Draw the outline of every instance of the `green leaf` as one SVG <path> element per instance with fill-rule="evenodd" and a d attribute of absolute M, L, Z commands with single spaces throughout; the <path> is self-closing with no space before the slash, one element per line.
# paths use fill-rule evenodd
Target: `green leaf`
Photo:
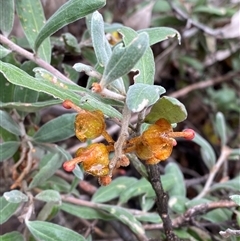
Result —
<path fill-rule="evenodd" d="M 44 39 L 48 37 L 66 25 L 75 21 L 82 18 L 98 9 L 104 6 L 106 2 L 105 0 L 91 0 L 85 1 L 73 0 L 69 0 L 58 9 L 48 20 L 42 28 L 39 33 L 35 42 L 35 48 L 33 49 L 37 50 Z"/>
<path fill-rule="evenodd" d="M 44 108 L 48 107 L 62 103 L 62 100 L 53 99 L 51 100 L 50 100 L 39 102 L 32 103 L 10 102 L 5 103 L 1 102 L 0 103 L 0 108 L 4 108 L 15 109 L 17 110 L 31 113 L 32 112 L 36 112 Z"/>
<path fill-rule="evenodd" d="M 204 67 L 203 63 L 195 58 L 187 56 L 183 56 L 179 57 L 180 64 L 181 63 L 183 63 L 188 65 L 192 67 L 200 72 L 203 71 Z"/>
<path fill-rule="evenodd" d="M 145 33 L 140 33 L 137 37 L 133 39 L 129 45 L 125 47 L 124 48 L 122 44 L 118 44 L 113 50 L 113 52 L 103 73 L 102 79 L 100 83 L 103 87 L 104 87 L 113 81 L 117 79 L 130 72 L 131 70 L 144 54 L 148 46 L 148 35 Z"/>
<path fill-rule="evenodd" d="M 165 169 L 165 175 L 170 174 L 174 176 L 175 180 L 176 181 L 174 186 L 168 191 L 170 196 L 179 196 L 186 197 L 186 189 L 183 175 L 178 165 L 174 163 L 168 163 Z"/>
<path fill-rule="evenodd" d="M 137 83 L 129 87 L 129 89 L 127 93 L 126 102 L 129 109 L 133 112 L 139 112 L 143 110 L 144 108 L 153 104 L 158 100 L 160 95 L 164 93 L 165 93 L 165 89 L 163 87 L 140 83 Z"/>
<path fill-rule="evenodd" d="M 14 0 L 0 0 L 0 7 L 1 5 L 0 12 L 0 17 L 1 15 L 0 24 L 0 29 L 4 36 L 5 34 L 6 38 L 10 33 L 12 30 L 14 22 Z"/>
<path fill-rule="evenodd" d="M 146 117 L 144 121 L 148 123 L 153 123 L 157 121 L 158 119 L 163 118 L 167 120 L 171 123 L 177 123 L 182 121 L 186 119 L 187 115 L 187 112 L 185 107 L 181 102 L 174 98 L 172 97 L 164 96 L 158 100 L 152 107 L 150 112 Z"/>
<path fill-rule="evenodd" d="M 1 72 L 1 61 L 0 64 L 0 87 L 1 91 L 0 100 L 1 102 L 5 102 L 5 103 L 13 101 L 13 100 L 15 85 L 12 84 L 8 82 L 8 81 Z"/>
<path fill-rule="evenodd" d="M 139 30 L 138 33 L 145 32 L 149 35 L 149 45 L 153 45 L 154 44 L 168 39 L 171 38 L 177 37 L 179 44 L 181 43 L 181 37 L 180 33 L 176 30 L 172 28 L 168 27 L 153 27 L 155 28 L 150 28 Z"/>
<path fill-rule="evenodd" d="M 14 241 L 12 240 L 17 241 L 24 241 L 24 239 L 21 233 L 20 233 L 16 231 L 12 231 L 14 232 L 7 233 L 3 235 L 0 235 L 0 240 L 3 241 Z"/>
<path fill-rule="evenodd" d="M 146 50 L 146 51 L 140 60 L 135 65 L 133 70 L 139 72 L 133 77 L 135 83 L 141 83 L 150 84 L 150 85 L 154 83 L 155 67 L 153 52 L 149 46 Z M 121 28 L 119 31 L 123 36 L 123 41 L 126 47 L 135 37 L 139 36 L 137 35 L 139 34 L 132 29 L 127 27 L 123 27 L 125 28 Z"/>
<path fill-rule="evenodd" d="M 186 210 L 186 205 L 185 205 L 188 200 L 185 196 L 181 194 L 182 195 L 177 195 L 177 194 L 171 197 L 170 198 L 168 204 L 169 202 L 169 206 L 171 210 L 178 214 L 183 214 Z"/>
<path fill-rule="evenodd" d="M 200 5 L 196 6 L 193 10 L 193 13 L 206 13 L 211 15 L 215 15 L 222 16 L 226 15 L 227 11 L 225 8 L 222 8 L 209 5 Z"/>
<path fill-rule="evenodd" d="M 228 197 L 233 200 L 239 207 L 240 205 L 240 195 L 232 195 Z"/>
<path fill-rule="evenodd" d="M 228 209 L 218 208 L 217 209 L 210 211 L 202 216 L 202 218 L 211 222 L 212 223 L 222 223 L 226 222 L 231 219 L 232 215 L 233 214 L 231 210 Z"/>
<path fill-rule="evenodd" d="M 37 240 L 52 241 L 57 241 L 55 240 L 62 241 L 70 240 L 79 241 L 85 241 L 85 238 L 77 233 L 71 230 L 59 225 L 48 222 L 40 221 L 26 221 L 26 224 L 28 228 L 31 233 Z"/>
<path fill-rule="evenodd" d="M 35 196 L 35 199 L 47 202 L 54 202 L 61 203 L 61 197 L 59 192 L 54 190 L 44 190 L 42 191 L 38 194 Z"/>
<path fill-rule="evenodd" d="M 142 213 L 135 215 L 135 217 L 138 221 L 145 222 L 154 223 L 158 224 L 163 222 L 162 221 L 159 215 L 160 214 L 155 213 L 151 213 L 145 212 L 147 213 Z"/>
<path fill-rule="evenodd" d="M 18 208 L 20 204 L 18 203 L 11 203 L 7 201 L 4 197 L 0 197 L 0 225 L 6 222 L 15 212 Z"/>
<path fill-rule="evenodd" d="M 21 134 L 20 128 L 19 126 L 12 118 L 8 113 L 2 110 L 0 110 L 0 126 L 8 131 L 13 134 L 18 135 L 20 136 Z"/>
<path fill-rule="evenodd" d="M 211 188 L 211 191 L 214 191 L 220 189 L 233 190 L 238 192 L 239 191 L 240 175 L 230 180 L 225 182 L 219 183 L 214 184 Z"/>
<path fill-rule="evenodd" d="M 72 113 L 70 114 L 65 114 L 53 119 L 45 124 L 34 134 L 33 139 L 34 141 L 39 142 L 56 142 L 67 139 L 75 135 L 74 128 L 74 123 L 76 115 L 76 113 Z"/>
<path fill-rule="evenodd" d="M 4 58 L 6 56 L 13 51 L 10 50 L 5 48 L 4 48 L 1 44 L 0 47 L 0 59 Z M 1 2 L 0 4 L 1 6 Z"/>
<path fill-rule="evenodd" d="M 18 149 L 20 145 L 20 142 L 14 141 L 7 141 L 9 142 L 0 143 L 0 162 L 5 160 L 13 156 Z"/>
<path fill-rule="evenodd" d="M 48 179 L 54 174 L 56 170 L 60 168 L 63 162 L 64 161 L 60 158 L 59 153 L 54 153 L 56 154 L 49 154 L 44 157 L 44 159 L 46 159 L 48 161 L 46 165 L 41 168 L 33 178 L 29 186 L 29 190 L 30 189 L 37 186 L 41 184 Z"/>
<path fill-rule="evenodd" d="M 41 2 L 40 0 L 30 1 L 32 0 L 20 0 L 16 1 L 16 6 L 17 14 L 19 18 L 23 30 L 31 48 L 33 49 L 34 47 L 34 43 L 38 35 L 40 29 L 41 29 L 45 22 L 45 18 L 44 13 Z M 38 56 L 42 59 L 49 63 L 50 63 L 51 57 L 51 47 L 50 38 L 46 38 L 44 42 L 41 45 L 38 51 Z"/>
<path fill-rule="evenodd" d="M 57 204 L 53 202 L 47 202 L 38 213 L 37 218 L 37 220 L 42 221 L 48 221 L 53 219 L 58 213 L 60 208 L 59 209 L 59 204 Z"/>
<path fill-rule="evenodd" d="M 28 196 L 21 192 L 22 191 L 16 190 L 12 190 L 8 192 L 5 192 L 3 195 L 6 200 L 11 203 L 16 203 L 27 202 L 28 200 Z"/>
<path fill-rule="evenodd" d="M 103 211 L 95 209 L 91 207 L 90 207 L 75 205 L 63 202 L 61 206 L 60 205 L 60 209 L 66 212 L 79 218 L 88 219 L 100 219 L 108 221 L 113 219 L 111 215 L 110 215 L 105 212 L 101 212 Z"/>
<path fill-rule="evenodd" d="M 54 80 L 51 81 L 47 80 L 43 80 L 39 81 L 36 79 L 32 77 L 17 67 L 13 65 L 0 61 L 0 72 L 5 76 L 8 81 L 14 84 L 28 88 L 37 91 L 46 93 L 51 95 L 56 98 L 63 100 L 69 99 L 70 100 L 77 104 L 79 103 L 79 96 L 68 89 L 68 86 L 62 83 L 63 82 L 59 83 L 58 81 L 54 82 Z"/>
<path fill-rule="evenodd" d="M 223 146 L 226 145 L 227 141 L 226 124 L 225 118 L 223 114 L 224 113 L 218 112 L 216 115 L 216 129 L 220 138 L 221 142 L 222 147 Z"/>
<path fill-rule="evenodd" d="M 94 194 L 91 201 L 98 203 L 100 203 L 107 202 L 120 196 L 121 196 L 121 193 L 129 188 L 129 186 L 133 185 L 137 180 L 136 178 L 128 177 L 119 177 L 111 182 L 111 184 L 107 186 L 103 186 L 98 189 Z"/>
<path fill-rule="evenodd" d="M 153 207 L 155 204 L 155 197 L 146 197 L 146 195 L 144 195 L 140 198 L 140 202 L 141 210 L 145 212 L 146 212 L 153 208 Z"/>
<path fill-rule="evenodd" d="M 104 22 L 101 14 L 97 11 L 96 11 L 92 14 L 91 18 L 90 23 L 91 21 L 91 33 L 92 41 L 97 60 L 100 66 L 106 66 L 108 62 L 112 52 L 110 45 L 107 40 L 105 35 L 104 28 Z"/>
<path fill-rule="evenodd" d="M 66 33 L 62 34 L 62 37 L 65 44 L 67 50 L 71 53 L 76 54 L 76 53 L 79 54 L 81 52 L 80 47 L 76 38 L 76 37 L 69 33 Z"/>
<path fill-rule="evenodd" d="M 192 141 L 196 143 L 201 147 L 200 151 L 204 162 L 208 169 L 211 170 L 214 165 L 215 165 L 216 161 L 216 155 L 213 149 L 209 143 L 202 137 L 197 133 L 195 133 L 195 136 L 193 140 Z"/>
<path fill-rule="evenodd" d="M 65 75 L 75 83 L 77 83 L 77 82 L 79 79 L 80 74 L 71 66 L 67 64 L 65 64 L 63 63 L 62 65 Z"/>

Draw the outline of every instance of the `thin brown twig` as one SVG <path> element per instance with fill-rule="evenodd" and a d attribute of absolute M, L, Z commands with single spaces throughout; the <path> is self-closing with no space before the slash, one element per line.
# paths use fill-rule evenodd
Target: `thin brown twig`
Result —
<path fill-rule="evenodd" d="M 240 71 L 235 71 L 237 72 L 232 72 L 228 74 L 214 78 L 206 80 L 196 83 L 193 84 L 181 89 L 170 94 L 169 96 L 177 98 L 187 96 L 188 93 L 195 90 L 200 89 L 204 89 L 211 86 L 227 81 L 233 78 L 239 76 L 240 78 Z"/>

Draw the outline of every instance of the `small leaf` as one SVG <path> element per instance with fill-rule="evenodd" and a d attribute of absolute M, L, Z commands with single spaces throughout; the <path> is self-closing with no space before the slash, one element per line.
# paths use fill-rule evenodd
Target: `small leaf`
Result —
<path fill-rule="evenodd" d="M 41 184 L 52 176 L 58 168 L 60 168 L 63 162 L 64 161 L 60 158 L 59 157 L 59 153 L 54 153 L 56 154 L 49 154 L 44 157 L 46 159 L 48 159 L 48 161 L 46 165 L 41 168 L 33 178 L 29 186 L 29 190 L 30 189 L 37 186 Z"/>
<path fill-rule="evenodd" d="M 8 36 L 12 30 L 14 22 L 14 0 L 0 0 L 0 7 L 1 5 L 0 12 L 1 19 L 0 22 L 0 29 L 4 36 Z"/>
<path fill-rule="evenodd" d="M 135 217 L 138 221 L 145 222 L 154 223 L 158 224 L 163 222 L 162 221 L 159 215 L 160 214 L 154 213 L 147 213 L 149 212 L 143 213 L 142 211 L 142 213 L 135 215 Z"/>
<path fill-rule="evenodd" d="M 202 137 L 197 133 L 195 133 L 195 136 L 193 140 L 192 141 L 198 144 L 201 148 L 201 155 L 205 164 L 208 168 L 210 171 L 215 164 L 216 162 L 216 156 L 214 151 L 210 144 Z"/>
<path fill-rule="evenodd" d="M 5 48 L 4 48 L 1 44 L 0 47 L 0 59 L 4 58 L 6 56 L 13 51 L 10 50 Z M 0 0 L 0 4 L 1 4 L 1 0 Z"/>
<path fill-rule="evenodd" d="M 97 192 L 95 192 L 92 198 L 92 201 L 95 202 L 100 203 L 107 202 L 111 200 L 119 197 L 124 190 L 126 190 L 138 180 L 136 178 L 126 177 L 119 177 L 111 182 L 110 185 L 106 186 L 103 186 L 98 189 Z"/>
<path fill-rule="evenodd" d="M 225 8 L 222 8 L 209 5 L 199 5 L 195 7 L 194 6 L 193 13 L 204 13 L 212 15 L 222 16 L 226 15 L 227 11 Z"/>
<path fill-rule="evenodd" d="M 14 232 L 5 233 L 4 235 L 0 235 L 0 240 L 3 241 L 14 241 L 12 240 L 17 241 L 24 241 L 24 239 L 21 233 L 20 233 L 16 231 L 12 231 Z"/>
<path fill-rule="evenodd" d="M 42 191 L 38 194 L 35 196 L 35 199 L 47 202 L 54 202 L 61 203 L 61 197 L 59 192 L 54 190 L 44 190 Z"/>
<path fill-rule="evenodd" d="M 79 79 L 80 74 L 71 66 L 67 64 L 65 64 L 63 63 L 62 65 L 65 75 L 75 83 L 77 83 Z"/>
<path fill-rule="evenodd" d="M 153 45 L 154 44 L 168 39 L 171 38 L 177 37 L 179 44 L 181 43 L 181 37 L 180 33 L 176 30 L 172 28 L 166 27 L 153 27 L 155 28 L 151 28 L 143 29 L 138 31 L 139 33 L 144 32 L 146 32 L 149 36 L 149 45 Z"/>
<path fill-rule="evenodd" d="M 240 175 L 228 181 L 214 184 L 213 186 L 212 184 L 211 191 L 214 191 L 220 189 L 233 190 L 238 192 L 239 191 Z"/>
<path fill-rule="evenodd" d="M 33 139 L 34 141 L 39 142 L 56 142 L 67 139 L 75 135 L 74 128 L 74 123 L 76 115 L 76 113 L 72 113 L 70 114 L 65 114 L 53 119 L 45 124 L 34 134 Z"/>
<path fill-rule="evenodd" d="M 179 59 L 180 63 L 183 63 L 188 65 L 201 72 L 202 70 L 203 72 L 204 67 L 203 63 L 195 58 L 187 56 L 183 56 L 179 57 Z"/>
<path fill-rule="evenodd" d="M 134 67 L 133 71 L 138 71 L 138 74 L 133 77 L 135 83 L 141 83 L 150 84 L 150 85 L 154 83 L 155 66 L 153 53 L 150 47 L 149 46 L 146 50 L 146 51 L 142 57 L 137 63 Z M 135 37 L 139 36 L 137 35 L 139 34 L 132 29 L 127 27 L 126 27 L 122 28 L 118 31 L 123 35 L 123 41 L 126 47 Z"/>
<path fill-rule="evenodd" d="M 0 101 L 6 103 L 11 102 L 13 100 L 15 85 L 14 85 L 10 83 L 9 82 L 4 76 L 1 72 L 1 61 L 0 63 L 0 88 L 1 90 Z"/>
<path fill-rule="evenodd" d="M 97 60 L 100 66 L 106 66 L 106 65 L 108 62 L 112 52 L 110 45 L 107 40 L 105 35 L 104 28 L 104 22 L 101 14 L 97 11 L 96 11 L 92 14 L 91 19 L 91 33 L 92 41 Z"/>
<path fill-rule="evenodd" d="M 20 204 L 21 203 L 11 203 L 7 201 L 4 197 L 0 197 L 0 225 L 6 222 L 15 212 L 18 208 Z"/>
<path fill-rule="evenodd" d="M 78 241 L 85 241 L 85 238 L 77 233 L 71 230 L 59 225 L 48 222 L 40 221 L 26 221 L 26 224 L 28 228 L 31 233 L 37 240 L 52 241 L 56 240 L 61 241 L 71 240 Z"/>
<path fill-rule="evenodd" d="M 158 100 L 153 106 L 151 109 L 150 113 L 146 116 L 145 121 L 145 122 L 149 123 L 153 123 L 157 121 L 158 119 L 163 118 L 167 120 L 171 123 L 177 123 L 182 121 L 186 119 L 187 115 L 187 112 L 185 107 L 181 102 L 174 98 L 172 97 L 164 96 Z"/>
<path fill-rule="evenodd" d="M 34 47 L 34 43 L 42 26 L 44 26 L 45 20 L 44 12 L 40 0 L 30 1 L 32 0 L 20 0 L 16 1 L 16 8 L 19 19 L 23 30 L 31 48 L 33 49 Z M 49 63 L 50 63 L 51 57 L 51 47 L 50 38 L 46 38 L 45 40 L 40 47 L 38 51 L 38 56 L 42 59 Z"/>
<path fill-rule="evenodd" d="M 75 216 L 76 217 L 86 219 L 100 219 L 108 221 L 113 219 L 110 215 L 105 212 L 99 211 L 101 210 L 94 209 L 90 207 L 75 205 L 68 203 L 63 202 L 61 206 L 60 207 L 61 210 L 65 211 L 65 212 Z"/>
<path fill-rule="evenodd" d="M 221 145 L 223 146 L 226 145 L 227 141 L 226 125 L 225 118 L 223 114 L 224 113 L 218 112 L 216 115 L 216 128 L 221 141 Z"/>
<path fill-rule="evenodd" d="M 11 203 L 16 203 L 27 202 L 28 200 L 28 196 L 21 192 L 22 191 L 16 190 L 11 190 L 13 191 L 5 192 L 3 195 L 6 200 Z"/>
<path fill-rule="evenodd" d="M 6 111 L 0 110 L 0 126 L 8 131 L 13 134 L 18 135 L 20 136 L 21 134 L 20 128 L 19 126 Z"/>
<path fill-rule="evenodd" d="M 117 79 L 130 72 L 131 70 L 139 60 L 144 54 L 148 46 L 148 35 L 145 33 L 140 33 L 137 37 L 133 39 L 131 43 L 128 46 L 124 47 L 120 44 L 119 44 L 115 47 L 106 67 L 104 70 L 102 79 L 100 83 L 103 87 L 107 86 L 108 84 Z"/>
<path fill-rule="evenodd" d="M 65 33 L 61 35 L 63 36 L 62 37 L 67 49 L 70 53 L 79 54 L 81 52 L 80 47 L 76 38 L 76 37 L 69 33 Z"/>
<path fill-rule="evenodd" d="M 48 20 L 42 28 L 39 33 L 35 41 L 35 48 L 33 49 L 37 50 L 44 39 L 48 37 L 66 25 L 75 21 L 82 18 L 98 9 L 104 6 L 106 2 L 105 0 L 93 0 L 83 1 L 75 0 L 72 0 L 68 1 L 59 8 Z"/>
<path fill-rule="evenodd" d="M 129 89 L 127 93 L 126 102 L 129 109 L 133 112 L 139 112 L 143 110 L 144 108 L 153 104 L 158 100 L 160 95 L 164 93 L 165 93 L 165 89 L 163 87 L 159 86 L 150 85 L 141 83 L 137 83 L 129 87 Z"/>
<path fill-rule="evenodd" d="M 37 220 L 42 221 L 48 221 L 53 219 L 58 213 L 60 208 L 59 209 L 59 204 L 57 204 L 53 202 L 47 202 L 38 213 L 37 218 Z"/>
<path fill-rule="evenodd" d="M 240 195 L 232 195 L 228 197 L 233 200 L 239 207 L 240 205 Z"/>
<path fill-rule="evenodd" d="M 170 196 L 179 196 L 186 197 L 186 188 L 183 175 L 178 165 L 174 163 L 168 163 L 165 169 L 165 175 L 170 174 L 174 176 L 175 180 L 176 181 L 174 186 L 168 191 Z"/>
<path fill-rule="evenodd" d="M 14 141 L 7 141 L 9 142 L 0 143 L 0 162 L 5 160 L 13 156 L 18 149 L 20 145 L 20 142 Z"/>

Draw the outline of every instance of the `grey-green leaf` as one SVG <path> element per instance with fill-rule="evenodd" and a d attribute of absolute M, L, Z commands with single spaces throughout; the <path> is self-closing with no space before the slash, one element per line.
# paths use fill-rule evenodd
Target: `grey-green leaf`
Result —
<path fill-rule="evenodd" d="M 149 114 L 145 117 L 145 122 L 149 123 L 153 123 L 157 121 L 158 119 L 163 118 L 167 120 L 171 123 L 177 123 L 182 121 L 186 119 L 187 115 L 187 112 L 185 107 L 181 102 L 174 98 L 172 97 L 164 96 L 158 100 L 153 106 Z"/>
<path fill-rule="evenodd" d="M 106 2 L 105 0 L 91 0 L 85 1 L 73 0 L 69 0 L 56 11 L 48 20 L 40 31 L 35 41 L 35 48 L 36 52 L 40 45 L 43 41 L 45 39 L 66 25 L 75 21 L 82 18 L 98 9 L 104 6 Z"/>
<path fill-rule="evenodd" d="M 20 233 L 16 231 L 12 231 L 14 232 L 6 233 L 4 235 L 0 235 L 0 240 L 3 241 L 14 241 L 12 240 L 17 241 L 24 241 L 24 239 L 21 233 Z"/>
<path fill-rule="evenodd" d="M 0 0 L 0 7 L 1 5 L 0 12 L 1 19 L 0 22 L 0 29 L 3 34 L 3 35 L 8 36 L 12 30 L 14 22 L 14 0 Z"/>
<path fill-rule="evenodd" d="M 202 137 L 197 133 L 195 133 L 195 138 L 194 136 L 193 142 L 197 143 L 201 148 L 200 150 L 201 154 L 202 157 L 205 164 L 210 171 L 216 162 L 216 155 L 213 149 L 209 143 Z"/>
<path fill-rule="evenodd" d="M 16 203 L 27 202 L 28 200 L 28 196 L 20 191 L 18 190 L 12 190 L 8 192 L 5 192 L 3 195 L 6 200 L 11 203 Z"/>
<path fill-rule="evenodd" d="M 223 146 L 226 145 L 227 141 L 227 136 L 226 123 L 225 118 L 222 112 L 218 112 L 216 115 L 216 129 L 220 138 L 221 142 L 222 147 Z"/>
<path fill-rule="evenodd" d="M 9 142 L 0 143 L 0 162 L 5 160 L 13 156 L 19 147 L 20 146 L 20 142 L 12 141 L 7 141 Z"/>
<path fill-rule="evenodd" d="M 5 129 L 11 133 L 15 134 L 16 135 L 21 135 L 20 127 L 12 118 L 6 111 L 0 110 L 0 126 Z"/>
<path fill-rule="evenodd" d="M 15 212 L 16 211 L 20 204 L 18 203 L 12 203 L 8 202 L 3 196 L 1 197 L 0 198 L 0 225 L 7 221 Z"/>
<path fill-rule="evenodd" d="M 53 119 L 45 124 L 35 133 L 33 137 L 34 141 L 39 142 L 55 142 L 67 139 L 75 135 L 74 130 L 74 124 L 76 113 L 73 113 L 69 114 L 65 114 Z"/>
<path fill-rule="evenodd" d="M 127 93 L 126 102 L 129 109 L 133 112 L 139 112 L 143 110 L 144 108 L 153 104 L 158 100 L 160 95 L 164 93 L 165 93 L 165 89 L 163 87 L 140 83 L 137 83 L 129 87 L 129 89 Z"/>
<path fill-rule="evenodd" d="M 59 192 L 54 190 L 44 190 L 42 191 L 35 196 L 35 199 L 47 202 L 55 202 L 60 203 L 61 201 L 61 197 Z"/>
<path fill-rule="evenodd" d="M 133 39 L 129 45 L 125 47 L 124 48 L 122 44 L 119 44 L 115 47 L 106 67 L 104 70 L 102 79 L 100 83 L 102 87 L 104 87 L 113 81 L 117 79 L 130 72 L 131 70 L 136 64 L 144 54 L 148 46 L 148 35 L 145 33 L 140 33 L 137 37 Z"/>
<path fill-rule="evenodd" d="M 10 50 L 6 48 L 1 45 L 0 46 L 0 59 L 4 58 L 6 56 L 10 53 L 11 53 L 11 50 Z"/>
<path fill-rule="evenodd" d="M 79 241 L 86 241 L 85 238 L 76 232 L 62 226 L 48 222 L 40 221 L 26 221 L 26 224 L 28 228 L 31 233 L 37 240 L 52 241 L 57 241 L 55 240 L 62 241 L 70 240 Z"/>
<path fill-rule="evenodd" d="M 135 83 L 141 83 L 152 84 L 154 83 L 155 67 L 153 52 L 149 46 L 146 50 L 146 51 L 142 57 L 135 65 L 133 70 L 139 72 L 133 77 Z M 135 37 L 139 36 L 137 35 L 139 34 L 132 29 L 127 27 L 126 27 L 122 28 L 118 31 L 123 35 L 123 41 L 126 47 Z"/>
<path fill-rule="evenodd" d="M 17 1 L 16 2 L 16 8 L 19 19 L 26 37 L 32 49 L 34 48 L 34 43 L 37 36 L 40 30 L 44 24 L 45 22 L 45 18 L 44 13 L 41 2 L 40 0 L 34 0 L 36 1 L 28 0 L 19 0 Z M 42 59 L 49 63 L 50 63 L 51 57 L 51 47 L 50 38 L 46 38 L 44 42 L 41 45 L 38 51 L 38 56 Z"/>
<path fill-rule="evenodd" d="M 239 207 L 240 205 L 240 195 L 232 195 L 228 197 L 233 200 Z"/>

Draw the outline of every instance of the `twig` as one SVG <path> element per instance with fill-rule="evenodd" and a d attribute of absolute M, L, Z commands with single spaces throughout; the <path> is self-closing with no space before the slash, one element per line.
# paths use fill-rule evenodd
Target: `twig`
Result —
<path fill-rule="evenodd" d="M 203 214 L 215 209 L 220 208 L 232 208 L 237 207 L 237 204 L 234 202 L 230 200 L 220 200 L 222 201 L 218 201 L 200 204 L 192 207 L 188 209 L 185 213 L 178 217 L 172 220 L 172 225 L 174 228 L 178 228 L 188 224 L 188 223 L 192 221 L 193 218 L 201 214 Z M 149 230 L 156 229 L 162 229 L 164 228 L 163 224 L 151 224 L 147 225 L 144 225 L 144 228 Z"/>
<path fill-rule="evenodd" d="M 24 57 L 34 62 L 38 65 L 47 70 L 55 76 L 59 78 L 64 81 L 73 85 L 77 85 L 76 84 L 60 72 L 49 64 L 40 58 L 36 56 L 32 53 L 27 51 L 14 43 L 10 40 L 4 36 L 0 34 L 0 43 L 6 45 L 8 48 Z"/>
<path fill-rule="evenodd" d="M 229 147 L 225 146 L 224 145 L 221 149 L 221 154 L 215 165 L 213 166 L 211 171 L 210 172 L 209 176 L 203 189 L 195 199 L 199 199 L 203 197 L 209 192 L 210 186 L 211 186 L 214 179 L 217 173 L 224 162 L 228 160 L 227 159 L 231 152 L 231 149 Z"/>
<path fill-rule="evenodd" d="M 228 228 L 226 231 L 220 231 L 219 234 L 225 238 L 228 238 L 232 236 L 239 236 L 240 238 L 240 230 L 233 230 Z"/>
<path fill-rule="evenodd" d="M 112 173 L 112 172 L 116 165 L 118 161 L 122 156 L 122 154 L 123 146 L 129 134 L 128 132 L 128 128 L 131 116 L 131 111 L 130 111 L 125 103 L 123 110 L 123 113 L 122 124 L 118 140 L 115 142 L 114 146 L 115 152 L 114 156 L 110 162 L 109 166 L 110 170 L 109 174 L 111 177 Z"/>
<path fill-rule="evenodd" d="M 180 239 L 175 235 L 173 231 L 172 222 L 168 213 L 168 197 L 167 193 L 165 193 L 162 185 L 160 176 L 160 172 L 158 168 L 158 165 L 148 165 L 149 180 L 156 194 L 156 198 L 157 198 L 156 202 L 157 206 L 157 210 L 163 222 L 163 227 L 166 237 L 168 241 L 179 241 Z"/>
<path fill-rule="evenodd" d="M 232 72 L 228 74 L 211 79 L 202 81 L 188 86 L 170 94 L 169 96 L 177 98 L 185 96 L 187 96 L 188 93 L 194 90 L 200 89 L 204 89 L 211 86 L 218 84 L 222 82 L 227 81 L 237 76 L 240 76 L 240 71 L 236 71 L 238 72 Z"/>

